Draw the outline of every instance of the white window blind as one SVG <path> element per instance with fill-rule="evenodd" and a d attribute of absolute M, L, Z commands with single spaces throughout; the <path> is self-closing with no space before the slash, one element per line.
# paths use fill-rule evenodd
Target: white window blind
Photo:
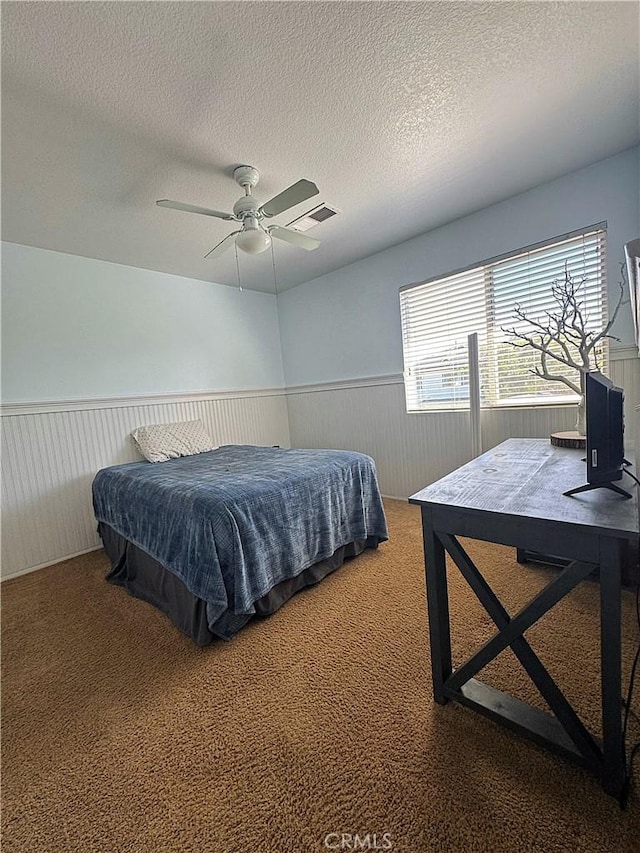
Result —
<path fill-rule="evenodd" d="M 587 330 L 599 332 L 607 321 L 606 270 L 606 232 L 602 226 L 519 251 L 443 278 L 404 288 L 400 294 L 407 410 L 417 411 L 441 408 L 466 408 L 469 404 L 469 382 L 467 358 L 467 336 L 474 331 L 478 334 L 482 406 L 537 405 L 578 400 L 578 396 L 568 385 L 536 376 L 533 371 L 540 367 L 540 354 L 530 346 L 515 347 L 506 341 L 514 339 L 502 330 L 509 329 L 528 334 L 542 332 L 534 325 L 549 326 L 549 314 L 558 316 L 559 306 L 553 295 L 554 284 L 563 285 L 566 271 L 574 283 L 578 306 L 585 319 Z M 579 375 L 576 370 L 549 358 L 548 373 L 565 376 L 579 386 Z M 605 338 L 595 351 L 599 368 L 607 371 L 608 346 Z M 574 360 L 580 361 L 575 344 L 566 336 L 561 340 Z M 534 324 L 517 317 L 518 306 Z M 556 350 L 566 356 L 559 343 Z"/>

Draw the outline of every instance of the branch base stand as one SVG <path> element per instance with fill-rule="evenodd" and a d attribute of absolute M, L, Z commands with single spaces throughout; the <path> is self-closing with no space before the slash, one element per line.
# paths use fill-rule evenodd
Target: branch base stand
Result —
<path fill-rule="evenodd" d="M 582 435 L 576 431 L 563 431 L 561 432 L 556 432 L 551 434 L 550 441 L 553 446 L 586 450 L 586 436 Z"/>

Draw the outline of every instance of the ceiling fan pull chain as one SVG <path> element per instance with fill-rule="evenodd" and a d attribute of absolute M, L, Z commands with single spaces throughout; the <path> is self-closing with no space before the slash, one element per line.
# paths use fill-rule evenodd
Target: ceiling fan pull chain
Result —
<path fill-rule="evenodd" d="M 242 292 L 243 290 L 241 283 L 239 266 L 238 253 L 237 245 L 234 245 L 235 251 L 236 263 L 238 283 L 239 291 Z"/>
<path fill-rule="evenodd" d="M 278 295 L 276 274 L 275 261 L 274 245 L 272 240 L 271 245 L 272 264 L 274 284 L 274 293 L 276 296 Z"/>

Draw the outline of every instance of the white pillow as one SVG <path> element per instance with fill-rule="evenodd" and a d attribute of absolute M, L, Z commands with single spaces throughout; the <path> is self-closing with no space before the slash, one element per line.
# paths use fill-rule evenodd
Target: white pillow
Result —
<path fill-rule="evenodd" d="M 161 462 L 169 459 L 196 454 L 216 449 L 200 420 L 143 426 L 139 427 L 133 431 L 131 435 L 142 455 L 150 462 Z"/>

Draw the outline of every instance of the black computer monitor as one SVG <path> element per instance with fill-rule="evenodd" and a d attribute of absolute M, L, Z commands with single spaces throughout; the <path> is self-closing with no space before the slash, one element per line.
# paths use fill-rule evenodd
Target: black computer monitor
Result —
<path fill-rule="evenodd" d="M 632 496 L 614 482 L 623 478 L 625 460 L 624 455 L 624 393 L 622 389 L 615 386 L 609 378 L 598 372 L 590 372 L 585 376 L 587 484 L 569 491 L 564 494 L 572 495 L 598 488 L 607 488 L 627 498 Z"/>
<path fill-rule="evenodd" d="M 597 484 L 610 482 L 622 479 L 624 456 L 624 393 L 622 389 L 615 387 L 611 379 L 598 372 L 587 373 L 585 378 L 587 466 L 587 479 L 589 483 Z"/>

